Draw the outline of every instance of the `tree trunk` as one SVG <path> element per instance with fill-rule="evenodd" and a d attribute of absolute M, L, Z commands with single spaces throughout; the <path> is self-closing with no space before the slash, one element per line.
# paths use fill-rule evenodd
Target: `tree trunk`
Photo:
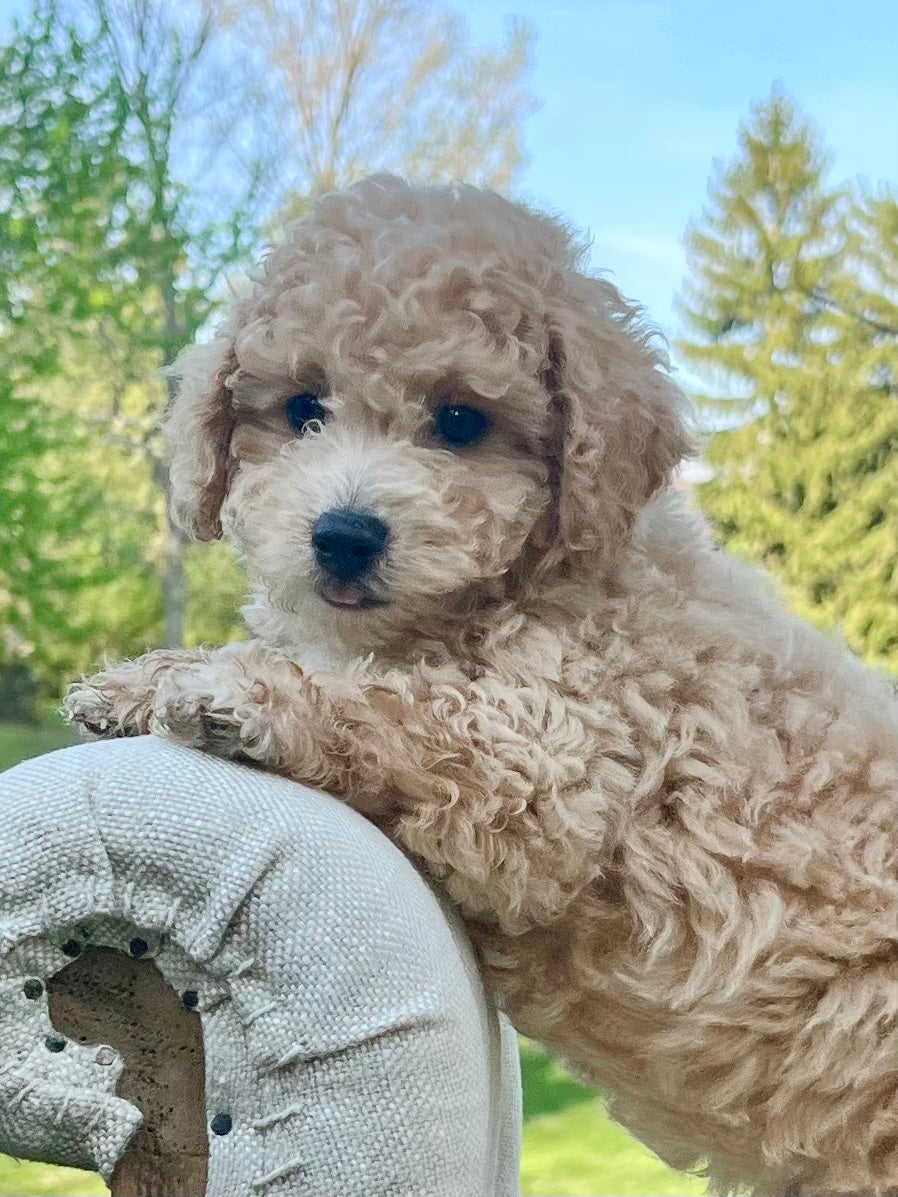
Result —
<path fill-rule="evenodd" d="M 185 566 L 185 553 L 186 541 L 182 532 L 173 525 L 170 516 L 166 514 L 166 535 L 165 558 L 162 581 L 162 591 L 164 622 L 164 648 L 183 648 L 187 598 L 187 586 Z"/>

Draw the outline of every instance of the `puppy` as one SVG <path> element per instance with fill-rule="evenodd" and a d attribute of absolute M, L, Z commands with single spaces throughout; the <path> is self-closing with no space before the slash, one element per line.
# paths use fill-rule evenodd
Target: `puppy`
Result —
<path fill-rule="evenodd" d="M 207 541 L 226 533 L 240 549 L 256 587 L 247 613 L 252 640 L 211 652 L 154 652 L 76 685 L 66 699 L 70 719 L 101 735 L 153 734 L 253 762 L 336 794 L 374 820 L 456 899 L 479 948 L 488 985 L 521 1030 L 564 1056 L 610 1096 L 615 1115 L 676 1167 L 706 1166 L 718 1188 L 749 1187 L 762 1194 L 898 1194 L 898 709 L 890 687 L 836 644 L 784 612 L 754 573 L 717 553 L 678 502 L 670 478 L 689 449 L 680 399 L 651 330 L 609 282 L 581 272 L 583 248 L 560 223 L 473 187 L 423 188 L 380 176 L 319 200 L 266 261 L 250 296 L 236 303 L 215 340 L 181 356 L 180 393 L 169 420 L 174 514 L 185 529 Z"/>

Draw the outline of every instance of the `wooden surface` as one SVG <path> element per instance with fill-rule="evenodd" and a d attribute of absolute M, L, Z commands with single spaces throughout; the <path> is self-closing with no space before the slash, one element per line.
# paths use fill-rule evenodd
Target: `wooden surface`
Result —
<path fill-rule="evenodd" d="M 80 1043 L 113 1046 L 123 1055 L 124 1067 L 117 1094 L 137 1106 L 145 1116 L 143 1124 L 113 1174 L 111 1185 L 112 1197 L 204 1197 L 207 1179 L 208 1145 L 204 1098 L 204 1053 L 199 1015 L 185 1009 L 180 997 L 167 984 L 151 960 L 134 959 L 109 949 L 88 949 L 47 983 L 51 1018 L 58 1032 Z"/>

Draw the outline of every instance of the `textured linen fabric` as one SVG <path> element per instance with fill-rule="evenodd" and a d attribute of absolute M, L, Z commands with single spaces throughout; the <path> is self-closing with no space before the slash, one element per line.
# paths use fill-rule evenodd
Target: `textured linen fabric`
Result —
<path fill-rule="evenodd" d="M 107 1177 L 140 1122 L 140 1113 L 114 1093 L 122 1062 L 97 1064 L 97 1048 L 73 1043 L 53 1052 L 46 998 L 35 986 L 70 962 L 61 946 L 89 929 L 90 943 L 124 948 L 137 933 L 146 940 L 162 974 L 177 991 L 197 990 L 206 1050 L 206 1115 L 229 1114 L 231 1133 L 210 1136 L 208 1196 L 225 1197 L 428 1195 L 503 1197 L 519 1192 L 520 1084 L 514 1035 L 485 1000 L 469 945 L 460 926 L 404 856 L 367 821 L 326 795 L 273 776 L 147 737 L 85 744 L 25 762 L 0 777 L 0 1149 L 11 1154 L 94 1169 Z"/>

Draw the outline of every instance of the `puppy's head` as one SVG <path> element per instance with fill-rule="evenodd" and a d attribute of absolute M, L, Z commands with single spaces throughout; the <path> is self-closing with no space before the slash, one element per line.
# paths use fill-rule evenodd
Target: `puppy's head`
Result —
<path fill-rule="evenodd" d="M 377 176 L 341 193 L 323 197 L 267 260 L 250 297 L 236 304 L 214 343 L 186 350 L 178 366 L 182 386 L 169 422 L 174 515 L 193 535 L 212 540 L 224 529 L 236 540 L 272 607 L 285 613 L 321 606 L 367 637 L 470 608 L 478 598 L 553 572 L 608 566 L 626 544 L 637 512 L 664 483 L 687 448 L 675 391 L 635 312 L 609 283 L 578 273 L 579 250 L 561 224 L 473 187 L 421 188 Z"/>

